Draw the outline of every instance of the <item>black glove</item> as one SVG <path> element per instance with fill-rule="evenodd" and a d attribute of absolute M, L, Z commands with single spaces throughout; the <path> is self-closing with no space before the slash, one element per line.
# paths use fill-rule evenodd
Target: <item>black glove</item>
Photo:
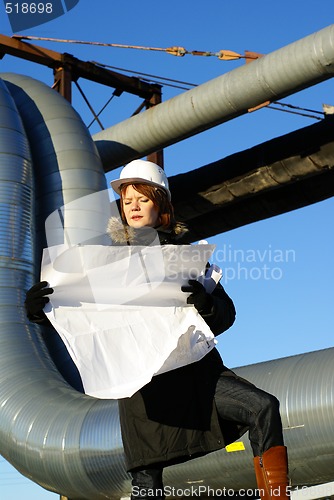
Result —
<path fill-rule="evenodd" d="M 191 293 L 187 299 L 187 304 L 193 304 L 197 310 L 201 314 L 210 314 L 213 303 L 213 300 L 210 294 L 207 293 L 203 285 L 196 280 L 188 280 L 189 286 L 181 286 L 181 291 Z"/>
<path fill-rule="evenodd" d="M 45 288 L 48 284 L 45 280 L 34 285 L 27 291 L 26 295 L 26 299 L 24 304 L 26 309 L 28 319 L 32 320 L 37 319 L 43 319 L 44 315 L 43 309 L 49 301 L 49 297 L 46 295 L 52 294 L 54 290 L 51 288 Z"/>

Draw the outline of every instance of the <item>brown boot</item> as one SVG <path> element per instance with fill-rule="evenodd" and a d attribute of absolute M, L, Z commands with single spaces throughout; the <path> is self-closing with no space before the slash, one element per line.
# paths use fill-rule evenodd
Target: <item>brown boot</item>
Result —
<path fill-rule="evenodd" d="M 277 446 L 269 448 L 261 457 L 258 456 L 254 458 L 254 465 L 258 489 L 260 490 L 259 493 L 262 500 L 281 500 L 290 498 L 289 489 L 287 450 L 285 446 Z"/>

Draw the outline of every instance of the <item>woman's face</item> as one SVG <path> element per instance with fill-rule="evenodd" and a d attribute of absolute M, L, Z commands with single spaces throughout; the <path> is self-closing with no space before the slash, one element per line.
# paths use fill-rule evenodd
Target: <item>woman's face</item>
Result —
<path fill-rule="evenodd" d="M 127 186 L 122 194 L 122 201 L 124 214 L 128 225 L 135 228 L 148 227 L 155 227 L 159 225 L 159 216 L 158 211 L 151 200 L 134 189 L 133 185 Z"/>

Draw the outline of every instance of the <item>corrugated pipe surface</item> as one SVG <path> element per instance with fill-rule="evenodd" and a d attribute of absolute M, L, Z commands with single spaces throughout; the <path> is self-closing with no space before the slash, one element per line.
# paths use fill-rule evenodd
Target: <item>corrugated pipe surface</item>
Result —
<path fill-rule="evenodd" d="M 130 494 L 130 481 L 124 467 L 124 458 L 119 426 L 117 402 L 95 399 L 81 393 L 80 380 L 54 330 L 46 332 L 26 320 L 23 304 L 26 290 L 38 279 L 41 249 L 45 245 L 44 222 L 47 216 L 64 205 L 61 219 L 65 226 L 51 227 L 50 241 L 54 244 L 63 241 L 64 229 L 71 241 L 94 240 L 104 231 L 108 202 L 103 195 L 94 204 L 72 205 L 74 200 L 101 192 L 106 188 L 103 169 L 94 145 L 78 115 L 63 98 L 40 82 L 24 76 L 1 74 L 0 86 L 0 198 L 1 208 L 0 247 L 0 453 L 20 472 L 45 488 L 73 499 L 116 499 Z M 334 446 L 333 390 L 334 383 L 333 360 L 334 348 L 236 369 L 239 373 L 280 398 L 286 443 L 290 451 L 290 471 L 293 485 L 308 484 L 310 476 L 324 482 L 333 480 Z M 249 444 L 246 435 L 243 440 L 246 451 L 228 453 L 224 450 L 165 470 L 165 482 L 171 493 L 202 486 L 201 496 L 213 496 L 212 489 L 256 487 Z"/>
<path fill-rule="evenodd" d="M 22 473 L 49 490 L 64 494 L 72 498 L 107 498 L 102 492 L 112 487 L 114 493 L 123 491 L 123 481 L 129 480 L 123 468 L 123 453 L 119 432 L 117 403 L 90 398 L 73 389 L 58 372 L 46 348 L 40 327 L 31 324 L 26 320 L 23 305 L 26 290 L 38 279 L 41 246 L 44 242 L 44 221 L 49 214 L 65 204 L 69 204 L 69 214 L 65 205 L 62 217 L 74 243 L 77 228 L 71 233 L 74 223 L 71 202 L 83 196 L 107 189 L 104 172 L 94 144 L 76 112 L 61 96 L 40 82 L 24 76 L 2 74 L 0 97 L 1 101 L 0 159 L 1 165 L 1 245 L 0 292 L 1 296 L 0 367 L 0 453 Z M 81 208 L 80 213 L 73 212 L 77 225 L 92 238 L 102 233 L 106 215 L 103 196 L 101 206 L 94 206 L 90 213 Z M 49 339 L 50 347 L 61 368 L 66 353 L 54 331 L 43 333 Z M 79 386 L 76 374 L 67 366 L 63 372 Z M 52 243 L 62 243 L 62 238 L 57 229 L 51 237 Z"/>

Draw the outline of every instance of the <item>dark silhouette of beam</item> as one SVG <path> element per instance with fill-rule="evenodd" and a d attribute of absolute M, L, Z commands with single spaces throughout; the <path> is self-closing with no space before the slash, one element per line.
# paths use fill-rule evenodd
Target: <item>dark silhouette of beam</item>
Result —
<path fill-rule="evenodd" d="M 271 217 L 321 201 L 334 195 L 334 117 L 328 117 L 322 121 L 310 126 L 271 140 L 247 150 L 232 155 L 197 169 L 170 178 L 170 185 L 177 219 L 186 222 L 190 230 L 188 241 L 194 241 L 228 231 L 244 225 Z"/>

